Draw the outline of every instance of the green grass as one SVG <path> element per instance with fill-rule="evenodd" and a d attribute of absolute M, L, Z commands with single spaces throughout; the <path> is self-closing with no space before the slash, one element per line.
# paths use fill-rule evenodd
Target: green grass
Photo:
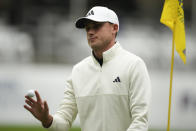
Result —
<path fill-rule="evenodd" d="M 47 131 L 47 130 L 41 127 L 35 126 L 17 126 L 19 125 L 13 126 L 15 125 L 10 126 L 6 125 L 0 125 L 0 131 Z M 68 131 L 81 131 L 81 129 L 79 128 L 72 128 Z M 163 130 L 159 129 L 151 129 L 148 131 L 166 131 L 166 128 L 165 130 L 161 129 Z M 172 130 L 172 129 L 169 131 L 186 131 L 184 130 Z M 195 131 L 193 130 L 185 130 L 188 131 Z"/>
<path fill-rule="evenodd" d="M 14 126 L 10 125 L 12 126 L 5 125 L 1 125 L 0 127 L 0 131 L 47 131 L 47 130 L 41 127 L 37 126 L 17 126 L 19 125 Z M 68 131 L 81 131 L 81 129 L 79 128 L 72 128 Z"/>

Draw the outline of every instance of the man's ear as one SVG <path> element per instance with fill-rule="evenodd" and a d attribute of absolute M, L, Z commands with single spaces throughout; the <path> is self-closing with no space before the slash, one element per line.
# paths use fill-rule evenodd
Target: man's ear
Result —
<path fill-rule="evenodd" d="M 113 26 L 115 31 L 118 32 L 118 25 L 117 24 L 113 24 L 115 25 Z"/>
<path fill-rule="evenodd" d="M 118 25 L 117 24 L 113 24 L 113 32 L 115 33 L 115 37 L 116 37 L 118 30 Z"/>

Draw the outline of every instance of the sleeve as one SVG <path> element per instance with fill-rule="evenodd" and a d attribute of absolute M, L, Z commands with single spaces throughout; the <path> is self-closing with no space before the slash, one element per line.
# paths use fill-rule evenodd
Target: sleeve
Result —
<path fill-rule="evenodd" d="M 64 93 L 64 97 L 60 104 L 58 109 L 57 110 L 56 114 L 53 115 L 53 121 L 51 125 L 48 129 L 50 131 L 68 131 L 72 124 L 72 123 L 75 119 L 78 111 L 77 108 L 76 101 L 73 88 L 72 81 L 71 77 L 67 80 L 66 84 L 66 88 Z"/>
<path fill-rule="evenodd" d="M 132 121 L 127 131 L 147 131 L 148 129 L 148 115 L 149 107 L 151 96 L 151 88 L 150 79 L 147 70 L 146 66 L 142 59 L 140 59 L 136 61 L 136 62 L 130 69 L 130 77 L 129 98 L 129 102 L 130 112 L 132 119 Z"/>

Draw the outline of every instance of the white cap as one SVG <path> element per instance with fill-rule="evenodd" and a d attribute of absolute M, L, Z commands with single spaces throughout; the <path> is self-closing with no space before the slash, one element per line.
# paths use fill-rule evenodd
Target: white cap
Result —
<path fill-rule="evenodd" d="M 81 17 L 78 19 L 77 20 L 75 24 L 76 27 L 79 28 L 85 28 L 85 24 L 87 20 L 91 20 L 97 22 L 109 22 L 115 24 L 117 24 L 119 29 L 119 24 L 118 18 L 115 12 L 112 10 L 106 7 L 98 6 L 96 6 L 94 7 L 89 11 L 85 17 Z"/>

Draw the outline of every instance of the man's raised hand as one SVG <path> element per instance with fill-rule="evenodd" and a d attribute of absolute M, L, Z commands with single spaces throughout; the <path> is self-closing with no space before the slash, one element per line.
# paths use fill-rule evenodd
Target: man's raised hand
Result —
<path fill-rule="evenodd" d="M 25 103 L 28 105 L 24 105 L 24 108 L 30 112 L 31 112 L 31 113 L 34 117 L 40 121 L 41 121 L 42 125 L 46 128 L 47 128 L 51 125 L 53 118 L 49 113 L 49 110 L 48 105 L 46 101 L 42 101 L 42 100 L 38 92 L 39 91 L 35 91 L 35 93 L 37 101 L 28 96 L 25 96 L 26 100 L 25 98 Z"/>

